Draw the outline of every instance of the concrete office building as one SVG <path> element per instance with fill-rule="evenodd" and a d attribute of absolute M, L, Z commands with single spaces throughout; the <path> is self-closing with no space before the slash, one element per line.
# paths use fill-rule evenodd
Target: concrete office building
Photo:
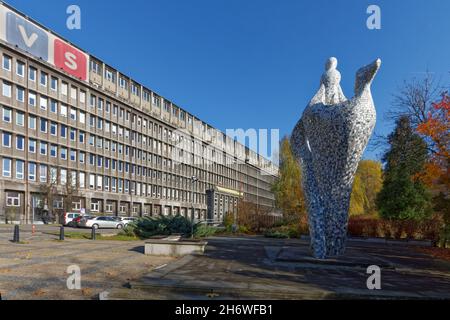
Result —
<path fill-rule="evenodd" d="M 67 182 L 74 185 L 70 210 L 99 214 L 130 216 L 181 214 L 190 217 L 193 212 L 196 218 L 221 220 L 226 212 L 235 212 L 238 199 L 245 199 L 268 209 L 273 208 L 274 198 L 270 190 L 278 169 L 266 159 L 139 83 L 98 59 L 88 54 L 7 5 L 0 2 L 0 136 L 0 224 L 8 216 L 10 220 L 32 223 L 39 220 L 36 209 L 51 206 L 56 209 L 63 209 Z M 47 188 L 51 189 L 53 203 L 46 203 L 41 191 Z"/>

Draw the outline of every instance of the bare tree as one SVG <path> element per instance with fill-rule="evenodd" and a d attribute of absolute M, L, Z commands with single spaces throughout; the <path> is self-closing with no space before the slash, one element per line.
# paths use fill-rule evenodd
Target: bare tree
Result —
<path fill-rule="evenodd" d="M 433 102 L 437 101 L 443 90 L 440 79 L 438 81 L 428 70 L 423 78 L 414 78 L 408 81 L 404 81 L 404 84 L 399 88 L 398 92 L 394 94 L 394 98 L 392 104 L 393 109 L 387 113 L 388 119 L 394 122 L 401 118 L 403 116 L 407 116 L 415 129 L 418 125 L 427 121 L 432 107 Z"/>
<path fill-rule="evenodd" d="M 57 194 L 57 176 L 50 176 L 47 182 L 44 182 L 39 185 L 39 192 L 42 199 L 41 205 L 40 209 L 42 218 L 48 221 L 53 217 L 53 202 L 54 198 Z M 48 211 L 46 212 L 44 211 L 45 205 L 47 205 Z"/>
<path fill-rule="evenodd" d="M 74 180 L 70 171 L 67 176 L 66 182 L 64 186 L 63 187 L 63 195 L 62 193 L 64 208 L 64 212 L 68 212 L 72 210 L 72 202 L 74 201 L 78 194 L 77 182 L 75 178 Z"/>

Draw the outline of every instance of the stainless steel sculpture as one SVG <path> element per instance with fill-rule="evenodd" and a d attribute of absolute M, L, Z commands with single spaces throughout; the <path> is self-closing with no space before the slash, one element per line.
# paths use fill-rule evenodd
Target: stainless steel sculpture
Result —
<path fill-rule="evenodd" d="M 371 84 L 381 64 L 382 60 L 378 59 L 371 64 L 360 69 L 356 74 L 355 95 L 350 101 L 346 99 L 340 86 L 341 75 L 337 69 L 337 58 L 329 58 L 326 64 L 326 70 L 322 77 L 319 90 L 309 103 L 291 135 L 291 142 L 294 153 L 300 160 L 303 172 L 303 185 L 307 206 L 312 249 L 314 257 L 322 259 L 344 253 L 347 234 L 348 212 L 354 176 L 359 162 L 374 128 L 376 121 L 376 113 L 371 93 Z"/>

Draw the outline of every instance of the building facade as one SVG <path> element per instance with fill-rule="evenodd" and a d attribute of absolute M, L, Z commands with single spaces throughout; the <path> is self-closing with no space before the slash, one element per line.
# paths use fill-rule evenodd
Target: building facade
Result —
<path fill-rule="evenodd" d="M 274 206 L 274 196 L 270 190 L 278 169 L 268 160 L 149 89 L 96 58 L 86 53 L 0 1 L 0 116 L 0 174 L 0 223 L 7 219 L 29 224 L 40 220 L 41 208 L 68 209 L 95 214 L 134 216 L 179 214 L 200 219 L 222 220 L 224 214 L 236 210 L 237 202 L 241 199 L 257 203 L 268 210 Z"/>

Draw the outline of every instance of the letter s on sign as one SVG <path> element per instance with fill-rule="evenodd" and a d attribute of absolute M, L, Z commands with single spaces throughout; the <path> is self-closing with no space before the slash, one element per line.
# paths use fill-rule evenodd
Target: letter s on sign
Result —
<path fill-rule="evenodd" d="M 62 69 L 68 73 L 72 75 L 85 81 L 87 80 L 87 57 L 84 53 L 77 49 L 73 47 L 58 39 L 55 39 L 54 44 L 54 60 L 55 66 Z"/>
<path fill-rule="evenodd" d="M 69 68 L 73 70 L 76 70 L 77 68 L 76 57 L 73 53 L 69 52 L 66 52 L 65 54 L 65 58 L 66 60 L 65 65 Z"/>

